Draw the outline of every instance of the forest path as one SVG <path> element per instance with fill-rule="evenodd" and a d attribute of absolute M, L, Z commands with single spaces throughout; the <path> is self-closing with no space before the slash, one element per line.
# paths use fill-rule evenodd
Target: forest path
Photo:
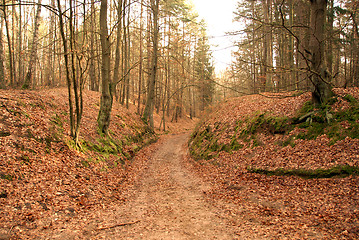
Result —
<path fill-rule="evenodd" d="M 133 200 L 113 212 L 113 223 L 104 223 L 100 225 L 114 226 L 110 228 L 105 227 L 103 230 L 90 231 L 88 238 L 93 239 L 234 239 L 239 237 L 235 235 L 233 228 L 229 222 L 227 222 L 220 210 L 205 200 L 204 191 L 208 190 L 210 186 L 189 172 L 183 165 L 184 156 L 187 150 L 185 146 L 188 139 L 188 134 L 181 134 L 168 137 L 157 150 L 149 161 L 148 168 L 145 170 L 141 180 L 137 187 L 137 193 Z M 120 226 L 118 223 L 129 223 Z"/>

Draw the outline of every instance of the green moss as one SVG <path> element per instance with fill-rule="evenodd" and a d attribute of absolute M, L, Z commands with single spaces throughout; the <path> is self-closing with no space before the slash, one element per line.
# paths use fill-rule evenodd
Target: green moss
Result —
<path fill-rule="evenodd" d="M 350 103 L 350 108 L 345 110 L 341 110 L 331 114 L 331 104 L 333 104 L 337 101 L 337 97 L 332 98 L 327 104 L 324 104 L 314 111 L 312 115 L 308 117 L 307 121 L 300 123 L 293 121 L 293 126 L 298 126 L 296 127 L 307 129 L 305 133 L 298 134 L 298 138 L 310 140 L 315 139 L 322 134 L 326 134 L 330 140 L 330 144 L 335 144 L 337 141 L 345 139 L 346 136 L 353 138 L 359 138 L 359 129 L 358 131 L 359 123 L 359 107 L 358 100 L 350 95 L 347 95 L 343 98 Z M 349 126 L 345 128 L 341 126 L 341 122 L 346 121 Z M 332 117 L 328 121 L 328 115 Z M 300 117 L 296 118 L 300 120 Z"/>
<path fill-rule="evenodd" d="M 287 123 L 289 122 L 287 117 L 279 117 L 271 116 L 271 115 L 267 113 L 263 113 L 255 116 L 252 118 L 247 120 L 248 123 L 246 128 L 242 130 L 241 135 L 243 139 L 244 136 L 244 138 L 250 135 L 253 135 L 259 132 L 267 132 L 271 134 L 283 134 L 290 130 L 290 125 Z"/>
<path fill-rule="evenodd" d="M 89 167 L 90 166 L 88 161 L 84 160 L 82 160 L 81 163 L 84 167 Z"/>
<path fill-rule="evenodd" d="M 358 100 L 351 95 L 349 94 L 346 95 L 342 98 L 350 103 L 357 104 L 358 102 Z"/>
<path fill-rule="evenodd" d="M 239 144 L 236 138 L 235 137 L 233 138 L 232 139 L 230 143 L 230 147 L 229 149 L 234 151 L 238 151 L 240 149 L 244 147 L 244 146 L 243 144 Z M 228 150 L 227 152 L 229 152 Z"/>
<path fill-rule="evenodd" d="M 306 102 L 305 102 L 299 112 L 300 115 L 304 115 L 308 113 L 313 111 L 315 107 L 313 103 L 311 102 L 313 101 L 308 101 Z"/>
<path fill-rule="evenodd" d="M 295 147 L 295 141 L 294 143 L 295 136 L 293 135 L 291 135 L 287 137 L 283 142 L 279 142 L 278 145 L 283 146 L 285 146 L 283 147 L 290 145 L 288 146 Z"/>
<path fill-rule="evenodd" d="M 274 170 L 270 170 L 255 168 L 250 168 L 252 167 L 247 168 L 247 172 L 253 173 L 264 174 L 270 176 L 297 176 L 303 178 L 309 179 L 318 178 L 323 178 L 342 177 L 346 177 L 350 175 L 359 175 L 359 168 L 354 166 L 344 165 L 338 165 L 340 166 L 336 166 L 329 169 L 318 169 L 314 170 L 298 169 L 287 169 L 279 168 Z"/>
<path fill-rule="evenodd" d="M 87 141 L 83 141 L 82 145 L 86 148 L 85 149 L 96 152 L 102 154 L 118 154 L 122 153 L 122 142 L 113 140 L 112 138 L 108 137 L 103 137 L 105 138 L 100 138 L 96 139 L 96 142 L 94 143 Z"/>
<path fill-rule="evenodd" d="M 0 179 L 9 180 L 7 181 L 12 181 L 13 180 L 13 176 L 12 175 L 0 173 Z"/>
<path fill-rule="evenodd" d="M 295 146 L 295 139 L 314 140 L 321 135 L 326 134 L 330 140 L 330 144 L 334 144 L 338 141 L 345 139 L 346 137 L 359 138 L 359 101 L 350 95 L 348 95 L 343 98 L 351 104 L 349 109 L 336 112 L 331 111 L 332 105 L 337 102 L 339 97 L 335 96 L 326 103 L 316 107 L 309 101 L 305 103 L 298 113 L 296 117 L 289 119 L 286 117 L 277 117 L 268 112 L 266 113 L 257 113 L 253 116 L 244 120 L 238 120 L 234 126 L 226 126 L 218 122 L 214 123 L 213 127 L 209 125 L 205 126 L 203 122 L 198 124 L 192 134 L 189 142 L 190 152 L 195 159 L 210 159 L 222 151 L 230 152 L 239 150 L 245 145 L 239 144 L 239 140 L 250 144 L 254 148 L 263 144 L 259 139 L 257 135 L 260 133 L 269 134 L 278 134 L 283 135 L 283 140 L 280 140 L 276 143 L 281 146 Z M 220 144 L 218 143 L 223 134 L 228 132 L 228 130 L 232 130 L 233 134 L 228 144 Z M 296 134 L 287 135 L 295 128 L 301 128 L 306 130 Z M 341 123 L 345 120 L 345 124 Z"/>

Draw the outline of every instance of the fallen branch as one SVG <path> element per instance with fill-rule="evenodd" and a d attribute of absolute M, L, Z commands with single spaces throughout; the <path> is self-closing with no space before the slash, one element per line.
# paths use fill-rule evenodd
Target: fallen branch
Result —
<path fill-rule="evenodd" d="M 95 229 L 99 231 L 100 230 L 104 230 L 113 228 L 123 226 L 130 225 L 140 222 L 140 220 L 137 220 L 133 222 L 121 223 L 110 226 L 108 226 L 102 227 Z"/>

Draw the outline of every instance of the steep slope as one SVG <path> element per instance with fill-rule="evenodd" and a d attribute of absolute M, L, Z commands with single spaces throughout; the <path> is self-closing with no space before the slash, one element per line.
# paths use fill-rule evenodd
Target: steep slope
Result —
<path fill-rule="evenodd" d="M 67 94 L 65 88 L 39 91 L 0 91 L 0 234 L 21 238 L 31 235 L 31 231 L 48 227 L 60 219 L 70 218 L 76 214 L 91 209 L 97 209 L 112 201 L 126 201 L 125 189 L 132 184 L 134 178 L 141 167 L 140 163 L 131 160 L 135 153 L 139 151 L 142 147 L 154 141 L 156 137 L 140 119 L 138 115 L 114 103 L 111 119 L 110 137 L 100 137 L 96 131 L 96 120 L 99 107 L 99 97 L 98 93 L 86 91 L 84 95 L 84 113 L 80 133 L 82 150 L 74 150 L 69 134 Z"/>
<path fill-rule="evenodd" d="M 247 96 L 229 100 L 216 107 L 202 120 L 193 133 L 189 145 L 191 155 L 188 159 L 190 167 L 217 186 L 209 195 L 235 204 L 233 208 L 227 210 L 237 216 L 234 220 L 239 232 L 251 232 L 258 238 L 275 237 L 282 238 L 350 238 L 358 238 L 359 186 L 359 136 L 358 132 L 359 122 L 359 89 L 334 89 L 338 95 L 327 105 L 317 109 L 309 103 L 310 93 L 289 97 L 284 94 Z"/>

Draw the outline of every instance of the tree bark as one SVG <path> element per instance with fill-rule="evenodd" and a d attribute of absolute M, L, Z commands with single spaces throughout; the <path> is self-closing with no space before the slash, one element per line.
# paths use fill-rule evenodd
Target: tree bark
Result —
<path fill-rule="evenodd" d="M 140 17 L 139 42 L 139 59 L 138 86 L 138 102 L 137 113 L 140 114 L 141 112 L 141 95 L 142 87 L 142 83 L 143 59 L 143 38 L 142 33 L 143 35 L 143 0 L 141 0 L 140 3 L 141 4 Z"/>
<path fill-rule="evenodd" d="M 37 47 L 38 39 L 38 35 L 39 25 L 40 25 L 39 21 L 41 10 L 41 0 L 38 0 L 38 4 L 36 13 L 35 17 L 34 28 L 32 43 L 29 61 L 29 63 L 26 76 L 22 87 L 24 89 L 28 89 L 30 86 L 32 82 L 32 77 L 34 69 L 34 64 L 36 64 Z"/>
<path fill-rule="evenodd" d="M 0 17 L 0 89 L 2 89 L 6 87 L 5 77 L 4 66 L 4 57 L 3 42 L 3 19 L 4 18 Z"/>
<path fill-rule="evenodd" d="M 358 47 L 359 41 L 359 35 L 358 24 L 356 20 L 356 13 L 352 13 L 351 15 L 353 20 L 353 40 L 352 44 L 353 48 L 353 75 L 353 85 L 357 87 L 359 86 L 359 45 Z"/>
<path fill-rule="evenodd" d="M 70 134 L 73 138 L 75 134 L 74 131 L 74 126 L 73 105 L 71 86 L 72 86 L 70 71 L 69 66 L 68 51 L 67 40 L 65 34 L 65 28 L 63 20 L 63 13 L 61 9 L 61 5 L 60 0 L 57 0 L 58 9 L 59 13 L 59 22 L 60 32 L 63 44 L 64 56 L 65 64 L 66 76 L 68 92 L 69 109 L 70 123 Z"/>
<path fill-rule="evenodd" d="M 100 108 L 97 121 L 98 123 L 98 127 L 99 133 L 107 135 L 110 124 L 110 117 L 112 108 L 113 98 L 113 85 L 110 79 L 110 45 L 108 33 L 107 18 L 107 10 L 108 6 L 107 0 L 101 0 L 100 15 L 100 32 L 102 61 L 101 67 L 102 77 L 102 84 L 100 104 Z"/>
<path fill-rule="evenodd" d="M 96 34 L 95 31 L 96 23 L 95 25 L 96 19 L 96 18 L 95 0 L 91 0 L 91 15 L 90 19 L 92 23 L 91 25 L 90 23 L 90 34 L 89 41 L 90 41 L 89 45 L 90 51 L 89 49 L 90 54 L 89 65 L 89 70 L 90 90 L 95 91 L 99 91 L 99 86 L 98 79 L 96 76 L 96 66 L 95 61 L 96 57 L 95 50 L 95 38 Z"/>
<path fill-rule="evenodd" d="M 9 68 L 10 82 L 10 86 L 14 86 L 15 85 L 14 72 L 15 70 L 13 58 L 13 47 L 12 49 L 10 34 L 8 20 L 6 10 L 6 2 L 7 1 L 3 0 L 3 8 L 2 8 L 5 25 L 7 38 L 8 43 L 9 61 Z"/>
<path fill-rule="evenodd" d="M 122 7 L 123 3 L 122 0 L 121 0 L 118 2 L 117 11 L 117 30 L 115 52 L 114 70 L 113 77 L 113 81 L 114 83 L 118 81 L 119 79 L 120 68 L 121 50 L 120 52 L 122 32 L 121 26 L 123 14 L 122 13 L 123 9 Z M 116 91 L 115 88 L 114 91 Z"/>
<path fill-rule="evenodd" d="M 312 81 L 314 88 L 312 95 L 313 102 L 316 104 L 321 104 L 326 102 L 333 94 L 330 83 L 331 79 L 330 75 L 327 71 L 325 67 L 324 60 L 324 41 L 325 31 L 324 27 L 325 23 L 326 15 L 327 0 L 310 0 L 311 4 L 311 38 L 310 42 L 311 60 L 311 67 Z"/>
<path fill-rule="evenodd" d="M 158 42 L 159 28 L 158 24 L 159 4 L 159 0 L 151 0 L 151 7 L 153 18 L 153 31 L 152 38 L 153 50 L 151 60 L 151 68 L 150 70 L 149 81 L 147 99 L 143 117 L 144 120 L 148 121 L 149 124 L 151 128 L 154 128 L 153 115 L 154 108 L 155 92 L 156 77 L 157 71 L 158 49 Z"/>

